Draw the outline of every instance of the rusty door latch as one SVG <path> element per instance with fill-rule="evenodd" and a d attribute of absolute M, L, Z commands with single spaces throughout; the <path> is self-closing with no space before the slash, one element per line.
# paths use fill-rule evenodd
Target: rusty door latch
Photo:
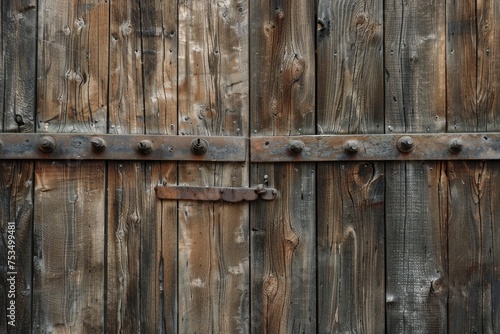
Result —
<path fill-rule="evenodd" d="M 262 184 L 252 188 L 246 187 L 208 187 L 186 186 L 159 186 L 155 187 L 158 199 L 183 200 L 208 201 L 216 201 L 220 200 L 228 202 L 253 201 L 259 198 L 266 201 L 271 201 L 275 199 L 277 195 L 277 190 L 273 188 L 266 188 Z"/>

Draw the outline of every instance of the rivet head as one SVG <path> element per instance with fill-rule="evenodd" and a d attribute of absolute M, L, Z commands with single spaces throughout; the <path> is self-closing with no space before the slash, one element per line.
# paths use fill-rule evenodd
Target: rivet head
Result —
<path fill-rule="evenodd" d="M 95 137 L 90 140 L 92 146 L 95 151 L 101 152 L 105 150 L 106 150 L 106 143 L 103 138 L 97 137 Z"/>
<path fill-rule="evenodd" d="M 191 143 L 191 152 L 196 155 L 202 155 L 206 153 L 208 149 L 208 143 L 205 139 L 197 138 Z"/>
<path fill-rule="evenodd" d="M 463 140 L 459 138 L 455 138 L 451 140 L 449 146 L 449 151 L 452 153 L 456 154 L 460 152 L 463 148 L 464 144 Z"/>
<path fill-rule="evenodd" d="M 358 152 L 359 150 L 359 145 L 358 141 L 354 140 L 348 140 L 344 147 L 344 151 L 347 153 L 353 154 Z"/>
<path fill-rule="evenodd" d="M 414 148 L 414 143 L 413 139 L 409 136 L 403 136 L 399 138 L 397 144 L 398 149 L 402 152 L 405 153 L 411 152 Z"/>
<path fill-rule="evenodd" d="M 288 150 L 293 154 L 298 154 L 302 152 L 305 147 L 305 145 L 303 141 L 301 140 L 291 140 L 289 143 Z"/>
<path fill-rule="evenodd" d="M 141 153 L 146 154 L 150 154 L 153 150 L 153 144 L 151 141 L 147 140 L 141 140 L 138 145 L 138 148 Z"/>
<path fill-rule="evenodd" d="M 43 135 L 39 141 L 39 145 L 38 146 L 39 150 L 45 153 L 49 153 L 55 150 L 56 146 L 56 140 L 51 136 L 45 135 L 44 137 Z"/>

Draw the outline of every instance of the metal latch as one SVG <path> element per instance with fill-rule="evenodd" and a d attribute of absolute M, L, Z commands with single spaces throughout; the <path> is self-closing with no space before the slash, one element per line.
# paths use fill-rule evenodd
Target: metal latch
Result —
<path fill-rule="evenodd" d="M 274 200 L 277 195 L 277 190 L 273 188 L 266 188 L 262 184 L 252 188 L 246 187 L 208 187 L 186 186 L 159 186 L 155 187 L 158 199 L 183 200 L 210 201 L 216 201 L 220 200 L 228 202 L 253 201 L 259 198 L 263 200 L 270 201 Z"/>

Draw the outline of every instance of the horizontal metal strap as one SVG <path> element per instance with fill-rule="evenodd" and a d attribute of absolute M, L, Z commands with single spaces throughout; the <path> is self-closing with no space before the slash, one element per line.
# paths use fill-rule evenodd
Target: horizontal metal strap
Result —
<path fill-rule="evenodd" d="M 213 201 L 218 201 L 220 200 L 228 202 L 253 201 L 259 198 L 263 200 L 275 200 L 277 193 L 276 189 L 270 188 L 265 188 L 261 185 L 258 186 L 253 188 L 243 187 L 208 187 L 186 186 L 159 186 L 155 187 L 157 194 L 157 198 L 161 199 L 180 200 Z"/>
<path fill-rule="evenodd" d="M 304 161 L 349 161 L 400 160 L 500 160 L 500 133 L 447 133 L 445 134 L 409 134 L 333 135 L 287 136 L 267 136 L 251 138 L 250 150 L 252 162 L 281 162 Z"/>
<path fill-rule="evenodd" d="M 245 161 L 247 157 L 247 141 L 244 137 L 206 136 L 177 136 L 155 135 L 121 135 L 61 134 L 1 133 L 0 138 L 0 159 L 42 159 L 55 160 L 59 159 L 78 160 L 160 160 L 183 161 Z"/>

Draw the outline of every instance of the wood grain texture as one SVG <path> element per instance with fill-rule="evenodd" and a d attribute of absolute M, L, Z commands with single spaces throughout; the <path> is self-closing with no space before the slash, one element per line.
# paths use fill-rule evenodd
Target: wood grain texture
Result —
<path fill-rule="evenodd" d="M 75 330 L 93 332 L 103 331 L 104 223 L 104 165 L 100 162 L 87 163 L 77 162 L 55 162 L 36 165 L 35 185 L 34 264 L 34 281 L 33 328 L 35 332 L 49 331 L 60 332 Z"/>
<path fill-rule="evenodd" d="M 0 331 L 4 330 L 10 333 L 25 333 L 31 330 L 32 273 L 32 245 L 33 197 L 33 170 L 34 164 L 30 162 L 25 163 L 21 162 L 3 161 L 0 165 L 0 228 L 1 232 L 0 247 L 0 262 L 3 269 L 1 273 L 0 278 L 4 283 L 0 292 L 1 317 L 0 324 Z M 9 222 L 15 222 L 14 241 L 13 248 L 9 247 Z M 11 301 L 15 301 L 15 319 L 6 317 L 11 313 L 7 309 L 10 305 Z M 15 277 L 15 292 L 12 292 L 11 286 L 7 280 Z M 13 319 L 15 326 L 8 325 Z M 14 272 L 14 275 L 8 275 L 8 272 Z M 14 298 L 9 294 L 14 293 Z M 10 257 L 13 254 L 15 258 Z M 14 253 L 8 252 L 13 250 Z"/>
<path fill-rule="evenodd" d="M 387 333 L 418 332 L 429 332 L 442 333 L 447 331 L 447 230 L 446 217 L 447 207 L 445 168 L 440 162 L 423 162 L 402 163 L 386 162 L 386 311 Z M 443 24 L 445 20 L 445 4 L 439 1 L 423 2 L 416 1 L 402 2 L 385 1 L 385 8 L 385 86 L 386 132 L 444 132 L 446 121 L 445 30 Z"/>
<path fill-rule="evenodd" d="M 315 256 L 316 238 L 315 209 L 316 205 L 315 164 L 298 164 L 254 165 L 251 171 L 252 184 L 263 183 L 276 188 L 279 194 L 275 203 L 255 202 L 251 208 L 251 249 L 252 253 L 251 312 L 251 333 L 311 333 L 317 330 L 316 309 L 316 263 Z M 251 5 L 250 51 L 251 95 L 251 135 L 315 134 L 315 105 L 314 2 L 253 1 Z"/>
<path fill-rule="evenodd" d="M 0 331 L 9 331 L 9 333 L 25 333 L 31 331 L 32 268 L 33 175 L 34 164 L 30 162 L 10 161 L 3 161 L 0 165 L 0 268 L 0 280 L 2 284 L 0 291 Z M 0 128 L 2 132 L 32 132 L 35 112 L 36 62 L 36 16 L 37 12 L 36 1 L 30 0 L 15 0 L 1 3 L 0 36 Z M 8 233 L 8 222 L 15 222 L 15 253 L 14 270 L 9 270 L 8 263 L 9 255 Z M 6 325 L 11 319 L 7 317 L 7 308 L 13 299 L 16 304 L 16 313 L 15 327 Z M 15 276 L 15 300 L 9 296 L 10 286 L 7 282 L 7 272 L 18 272 Z"/>
<path fill-rule="evenodd" d="M 318 329 L 320 333 L 341 332 L 382 332 L 385 324 L 377 319 L 384 319 L 384 185 L 383 164 L 349 163 L 320 163 L 318 167 L 318 222 Z M 383 111 L 383 86 L 379 84 L 383 79 L 383 59 L 382 46 L 383 28 L 381 4 L 371 1 L 318 1 L 317 42 L 317 73 L 318 77 L 317 94 L 318 107 L 317 118 L 317 134 L 348 133 L 383 133 L 384 116 Z"/>
<path fill-rule="evenodd" d="M 498 229 L 493 222 L 497 221 L 498 209 L 490 203 L 499 196 L 492 186 L 498 179 L 499 162 L 449 162 L 447 166 L 449 181 L 449 274 L 450 289 L 449 296 L 449 332 L 476 332 L 493 333 L 499 330 L 500 318 L 497 300 L 500 277 L 495 260 L 498 256 Z M 499 88 L 498 61 L 495 56 L 499 51 L 498 43 L 500 15 L 500 6 L 495 2 L 484 1 L 447 3 L 447 35 L 449 36 L 447 46 L 448 79 L 448 101 L 452 108 L 448 108 L 448 131 L 498 131 L 498 92 Z"/>
<path fill-rule="evenodd" d="M 107 274 L 106 330 L 110 332 L 140 332 L 147 329 L 156 331 L 158 325 L 149 319 L 142 304 L 144 294 L 152 300 L 151 306 L 155 311 L 151 312 L 152 317 L 157 317 L 158 294 L 148 295 L 147 284 L 151 284 L 151 278 L 159 275 L 159 269 L 155 262 L 151 268 L 152 273 L 142 278 L 142 246 L 156 258 L 156 237 L 143 243 L 142 230 L 156 229 L 156 212 L 152 217 L 149 208 L 151 194 L 148 190 L 151 185 L 146 183 L 147 172 L 145 164 L 141 162 L 108 162 Z M 109 108 L 108 133 L 139 134 L 144 133 L 145 125 L 142 49 L 141 44 L 141 10 L 140 3 L 131 0 L 121 2 L 113 1 L 110 5 L 109 91 Z M 153 282 L 154 290 L 159 282 Z"/>
<path fill-rule="evenodd" d="M 33 326 L 35 332 L 82 331 L 102 331 L 104 327 L 104 279 L 105 243 L 104 239 L 105 225 L 105 162 L 62 162 L 37 162 L 35 170 L 34 273 Z M 103 133 L 106 128 L 108 35 L 109 5 L 104 1 L 47 1 L 40 4 L 38 22 L 38 63 L 37 72 L 38 84 L 37 99 L 38 108 L 36 132 L 56 132 Z"/>
<path fill-rule="evenodd" d="M 179 135 L 245 136 L 248 129 L 248 72 L 247 68 L 248 38 L 248 5 L 246 1 L 237 0 L 201 2 L 179 1 L 179 115 Z M 231 204 L 188 201 L 179 201 L 179 333 L 245 333 L 249 331 L 249 320 L 248 204 L 244 203 Z M 248 166 L 240 163 L 184 163 L 179 165 L 179 183 L 185 185 L 224 186 L 248 186 Z"/>
<path fill-rule="evenodd" d="M 177 203 L 173 201 L 159 201 L 153 187 L 159 184 L 177 185 L 177 164 L 173 162 L 146 163 L 145 188 L 146 207 L 148 218 L 141 226 L 141 275 L 141 321 L 144 332 L 177 333 L 178 294 L 177 247 L 178 242 L 177 213 Z M 163 2 L 155 1 L 141 1 L 141 37 L 143 73 L 145 134 L 156 134 L 175 135 L 177 123 L 177 62 L 178 14 L 176 1 Z"/>

